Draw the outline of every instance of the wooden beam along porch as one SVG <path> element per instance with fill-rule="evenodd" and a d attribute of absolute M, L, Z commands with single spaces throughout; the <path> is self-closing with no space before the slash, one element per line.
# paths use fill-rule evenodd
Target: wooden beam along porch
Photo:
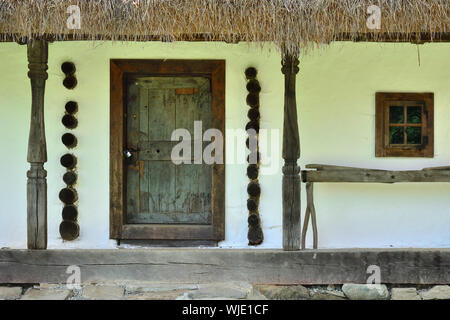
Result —
<path fill-rule="evenodd" d="M 66 273 L 68 266 L 80 266 L 81 283 L 104 282 L 139 281 L 171 283 L 202 283 L 240 281 L 253 283 L 290 284 L 323 284 L 366 283 L 368 276 L 368 267 L 374 265 L 380 268 L 381 282 L 391 284 L 450 284 L 450 248 L 442 249 L 359 249 L 288 251 L 276 250 L 184 249 L 156 249 L 64 250 L 0 250 L 0 283 L 66 283 L 70 274 Z"/>

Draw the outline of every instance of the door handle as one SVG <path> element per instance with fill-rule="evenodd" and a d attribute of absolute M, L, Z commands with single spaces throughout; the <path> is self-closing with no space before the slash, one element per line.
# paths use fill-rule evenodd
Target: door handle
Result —
<path fill-rule="evenodd" d="M 132 157 L 132 153 L 127 149 L 124 151 L 124 155 L 126 159 L 128 159 Z"/>
<path fill-rule="evenodd" d="M 134 155 L 131 153 L 133 153 L 141 151 L 139 149 L 129 148 L 131 147 L 124 149 L 124 154 L 125 158 L 129 159 L 130 158 Z"/>

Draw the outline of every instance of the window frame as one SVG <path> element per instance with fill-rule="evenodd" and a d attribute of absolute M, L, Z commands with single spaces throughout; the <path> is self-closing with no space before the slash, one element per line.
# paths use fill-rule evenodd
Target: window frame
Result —
<path fill-rule="evenodd" d="M 410 93 L 388 92 L 376 92 L 376 139 L 375 148 L 376 157 L 426 157 L 430 158 L 434 157 L 434 93 Z M 420 126 L 422 129 L 422 139 L 421 144 L 400 144 L 396 145 L 390 144 L 389 135 L 389 130 L 390 126 L 389 119 L 389 109 L 393 103 L 400 103 L 405 110 L 404 123 L 393 126 L 402 126 L 406 129 L 408 127 L 419 127 L 415 124 L 408 125 L 406 114 L 408 107 L 417 106 L 422 106 L 422 122 Z M 405 135 L 405 142 L 407 138 Z"/>

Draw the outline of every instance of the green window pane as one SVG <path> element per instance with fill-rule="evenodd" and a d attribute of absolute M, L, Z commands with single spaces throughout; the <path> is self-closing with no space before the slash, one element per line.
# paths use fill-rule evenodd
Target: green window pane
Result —
<path fill-rule="evenodd" d="M 404 123 L 404 107 L 400 106 L 390 106 L 389 113 L 389 123 L 394 124 L 400 123 Z"/>
<path fill-rule="evenodd" d="M 422 138 L 421 127 L 407 127 L 406 131 L 407 133 L 407 144 L 421 144 L 422 142 Z"/>
<path fill-rule="evenodd" d="M 404 128 L 402 127 L 390 127 L 389 140 L 391 145 L 392 144 L 404 144 Z"/>
<path fill-rule="evenodd" d="M 407 121 L 408 123 L 417 124 L 422 122 L 422 108 L 419 106 L 415 107 L 408 107 L 407 110 Z"/>

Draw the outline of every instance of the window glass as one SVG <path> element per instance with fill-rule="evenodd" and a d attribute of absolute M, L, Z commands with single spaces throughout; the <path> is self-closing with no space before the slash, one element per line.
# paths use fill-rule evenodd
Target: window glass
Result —
<path fill-rule="evenodd" d="M 407 110 L 407 123 L 414 124 L 420 124 L 422 121 L 422 108 L 419 106 L 414 106 L 412 107 L 408 107 Z"/>
<path fill-rule="evenodd" d="M 422 136 L 421 127 L 408 127 L 406 128 L 407 136 L 407 144 L 421 144 Z"/>
<path fill-rule="evenodd" d="M 403 126 L 399 127 L 390 127 L 390 136 L 389 138 L 390 144 L 404 144 L 404 130 Z"/>
<path fill-rule="evenodd" d="M 404 123 L 404 107 L 402 106 L 390 106 L 389 115 L 389 123 L 393 124 Z"/>

